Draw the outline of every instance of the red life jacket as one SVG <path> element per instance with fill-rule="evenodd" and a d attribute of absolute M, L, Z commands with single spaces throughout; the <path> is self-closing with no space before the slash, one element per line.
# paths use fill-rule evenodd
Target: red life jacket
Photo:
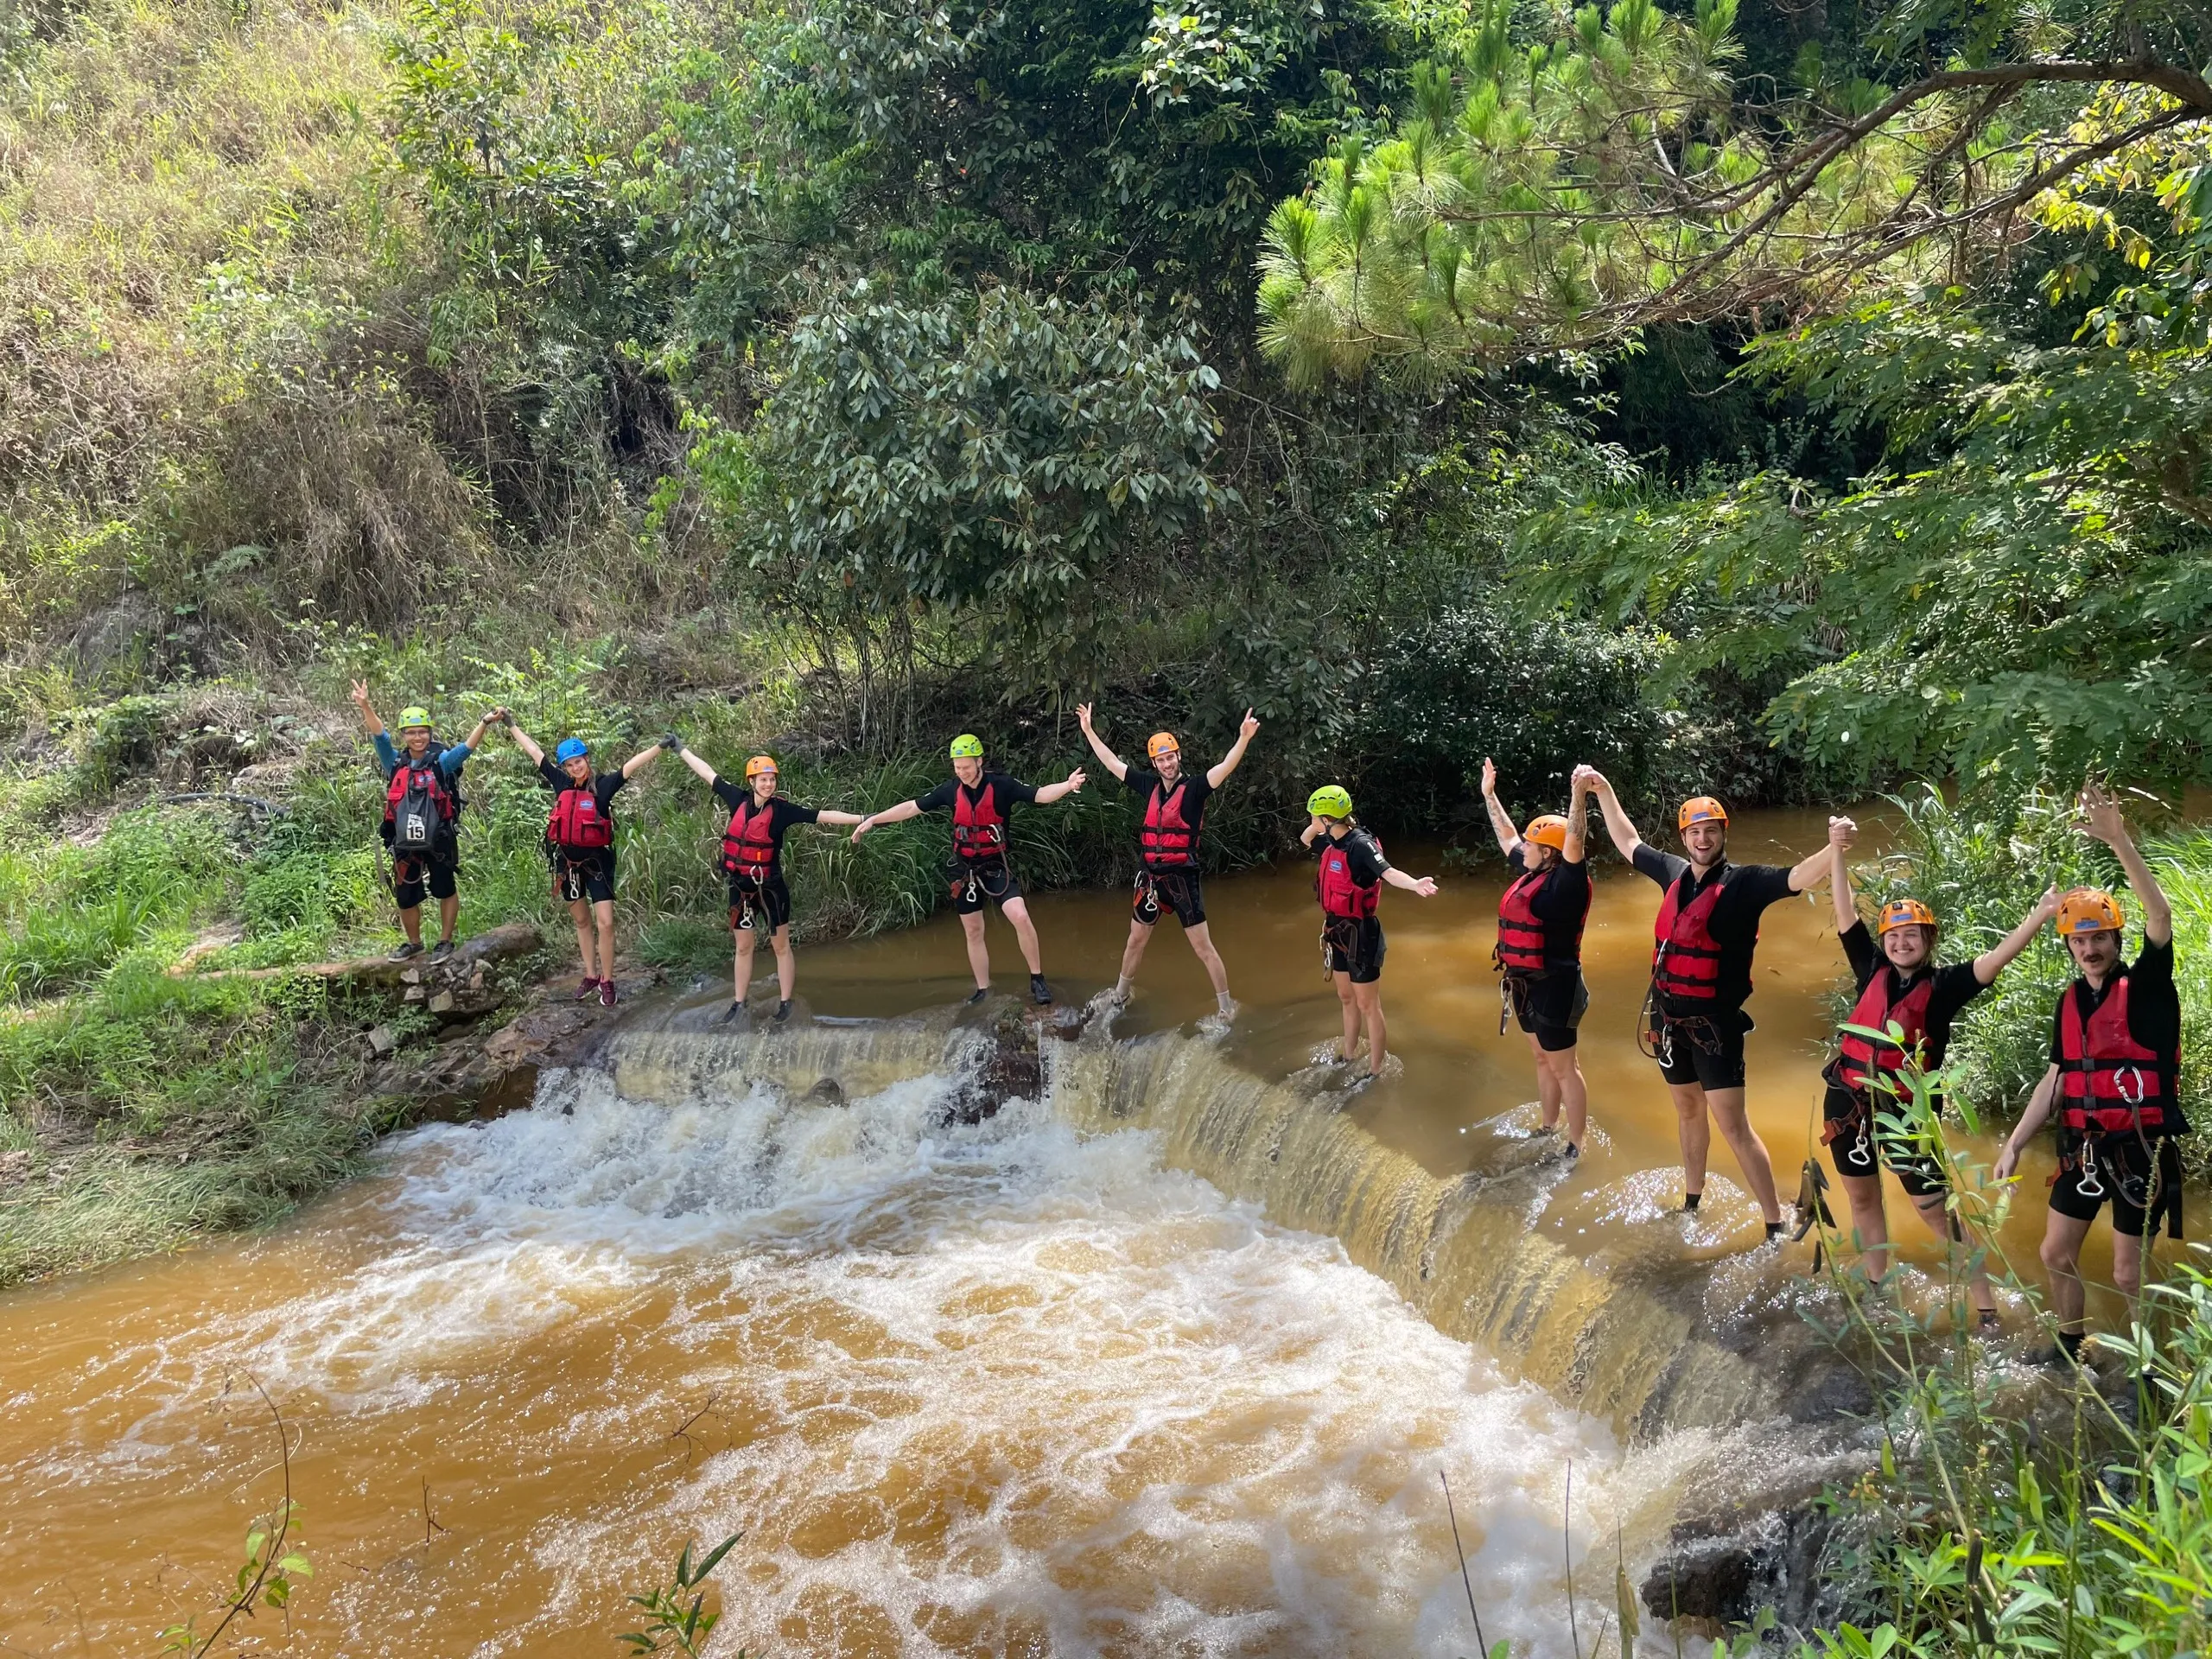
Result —
<path fill-rule="evenodd" d="M 721 866 L 725 872 L 760 884 L 775 870 L 779 849 L 773 835 L 772 797 L 769 805 L 756 810 L 750 797 L 734 810 L 721 841 Z"/>
<path fill-rule="evenodd" d="M 1500 899 L 1497 941 L 1494 950 L 1494 962 L 1507 972 L 1536 974 L 1554 968 L 1574 967 L 1579 962 L 1580 944 L 1589 907 L 1590 895 L 1586 887 L 1582 913 L 1576 920 L 1572 957 L 1559 960 L 1546 955 L 1547 926 L 1533 910 L 1532 900 L 1549 874 L 1549 870 L 1526 873 L 1510 885 Z"/>
<path fill-rule="evenodd" d="M 389 780 L 385 822 L 394 823 L 398 806 L 411 790 L 421 788 L 435 802 L 445 824 L 456 822 L 461 805 L 458 797 L 451 790 L 440 763 L 442 750 L 427 750 L 419 763 L 404 752 Z"/>
<path fill-rule="evenodd" d="M 2164 1128 L 2174 1098 L 2174 1061 L 2137 1042 L 2128 1027 L 2129 982 L 2123 971 L 2085 1022 L 2075 983 L 2062 992 L 2059 1013 L 2063 1122 L 2075 1134 Z"/>
<path fill-rule="evenodd" d="M 1925 1029 L 1927 1012 L 1935 982 L 1934 972 L 1923 973 L 1904 995 L 1891 1001 L 1889 990 L 1896 977 L 1894 969 L 1885 965 L 1878 970 L 1858 998 L 1847 1023 L 1885 1033 L 1892 1023 L 1900 1027 L 1903 1043 L 1877 1042 L 1847 1030 L 1840 1033 L 1835 1077 L 1844 1087 L 1871 1095 L 1879 1088 L 1879 1074 L 1898 1074 L 1910 1055 L 1927 1068 L 1941 1065 L 1942 1048 L 1928 1040 Z M 1900 1098 L 1904 1092 L 1901 1083 L 1891 1085 Z"/>
<path fill-rule="evenodd" d="M 1669 887 L 1655 922 L 1655 947 L 1652 966 L 1653 984 L 1671 1000 L 1713 1001 L 1718 1000 L 1720 948 L 1709 929 L 1712 914 L 1726 885 L 1726 878 L 1713 881 L 1686 906 L 1681 903 L 1685 885 L 1691 878 L 1687 873 Z"/>
<path fill-rule="evenodd" d="M 987 783 L 972 800 L 965 786 L 956 787 L 952 831 L 955 853 L 964 861 L 979 863 L 1002 857 L 1006 842 L 1007 821 L 995 803 L 994 786 Z"/>
<path fill-rule="evenodd" d="M 1187 779 L 1179 779 L 1172 791 L 1156 783 L 1146 806 L 1140 844 L 1146 866 L 1154 868 L 1182 868 L 1194 865 L 1198 828 L 1185 822 L 1181 808 Z"/>
<path fill-rule="evenodd" d="M 1346 847 L 1351 838 L 1348 835 L 1342 842 L 1330 840 L 1323 846 L 1316 881 L 1317 896 L 1325 913 L 1332 917 L 1355 918 L 1372 918 L 1377 912 L 1381 881 L 1362 886 L 1351 874 Z M 1381 850 L 1379 841 L 1373 842 L 1378 854 Z"/>
<path fill-rule="evenodd" d="M 611 817 L 601 809 L 594 790 L 588 785 L 566 787 L 559 792 L 549 819 L 547 839 L 558 848 L 572 850 L 596 850 L 610 847 L 614 836 Z"/>

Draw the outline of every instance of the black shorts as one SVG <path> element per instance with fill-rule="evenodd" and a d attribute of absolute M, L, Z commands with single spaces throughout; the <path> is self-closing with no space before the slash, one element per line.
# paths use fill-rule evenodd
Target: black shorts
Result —
<path fill-rule="evenodd" d="M 1948 1187 L 1940 1164 L 1917 1152 L 1907 1125 L 1893 1110 L 1882 1109 L 1892 1104 L 1887 1096 L 1877 1099 L 1832 1084 L 1827 1089 L 1823 1109 L 1824 1134 L 1837 1173 L 1849 1177 L 1875 1177 L 1885 1166 L 1897 1175 L 1906 1194 L 1915 1199 L 1944 1194 Z"/>
<path fill-rule="evenodd" d="M 761 929 L 772 934 L 787 926 L 792 917 L 791 898 L 787 886 L 779 871 L 772 874 L 760 884 L 733 878 L 728 886 L 729 925 L 734 932 Z"/>
<path fill-rule="evenodd" d="M 1353 983 L 1372 983 L 1379 981 L 1388 945 L 1378 918 L 1346 918 L 1327 917 L 1325 921 L 1323 934 L 1330 972 L 1347 974 Z"/>
<path fill-rule="evenodd" d="M 1205 924 L 1200 876 L 1196 870 L 1142 872 L 1136 880 L 1132 911 L 1133 919 L 1147 926 L 1155 925 L 1166 912 L 1171 912 L 1185 930 Z"/>
<path fill-rule="evenodd" d="M 948 868 L 948 882 L 956 912 L 963 916 L 982 912 L 988 903 L 1005 904 L 1022 896 L 1022 890 L 1010 867 L 1002 862 L 971 865 L 957 862 Z"/>
<path fill-rule="evenodd" d="M 1669 1019 L 1662 1014 L 1659 1029 L 1662 1078 L 1670 1085 L 1694 1084 L 1708 1091 L 1742 1088 L 1745 1084 L 1745 1038 L 1751 1024 L 1737 1011 L 1687 1020 Z"/>
<path fill-rule="evenodd" d="M 592 902 L 613 902 L 614 897 L 615 859 L 612 847 L 580 852 L 554 852 L 550 856 L 556 898 L 570 904 L 585 899 Z"/>
<path fill-rule="evenodd" d="M 2076 1220 L 2093 1221 L 2109 1200 L 2114 1232 L 2141 1239 L 2156 1234 L 2161 1217 L 2167 1222 L 2171 1238 L 2183 1238 L 2182 1193 L 2178 1154 L 2171 1137 L 2158 1137 L 2146 1145 L 2143 1138 L 2132 1133 L 2099 1136 L 2087 1141 L 2061 1135 L 2061 1169 L 2050 1193 L 2051 1210 Z"/>
<path fill-rule="evenodd" d="M 1588 1005 L 1588 989 L 1578 968 L 1549 971 L 1541 976 L 1508 975 L 1504 982 L 1520 1029 L 1535 1037 L 1540 1048 L 1548 1052 L 1562 1052 L 1578 1046 L 1577 1027 Z"/>
<path fill-rule="evenodd" d="M 434 853 L 424 855 L 394 854 L 392 860 L 392 885 L 397 907 L 403 911 L 420 908 L 428 895 L 443 900 L 456 895 L 457 857 L 442 857 Z"/>

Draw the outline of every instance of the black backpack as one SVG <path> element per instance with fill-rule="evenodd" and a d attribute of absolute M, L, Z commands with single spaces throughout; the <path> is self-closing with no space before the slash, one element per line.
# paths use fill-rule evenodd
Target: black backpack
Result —
<path fill-rule="evenodd" d="M 442 853 L 452 843 L 461 799 L 448 786 L 435 753 L 426 753 L 423 765 L 404 759 L 394 772 L 388 790 L 385 829 L 391 849 L 397 854 L 420 855 Z"/>

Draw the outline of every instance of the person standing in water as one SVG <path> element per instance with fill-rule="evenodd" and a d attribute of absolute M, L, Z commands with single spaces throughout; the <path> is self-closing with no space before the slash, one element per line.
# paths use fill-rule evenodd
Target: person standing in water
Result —
<path fill-rule="evenodd" d="M 678 757 L 704 782 L 730 814 L 721 840 L 720 864 L 728 879 L 728 918 L 734 942 L 734 996 L 727 1018 L 736 1018 L 745 1008 L 759 940 L 765 931 L 771 942 L 779 985 L 779 1004 L 773 1018 L 778 1024 L 788 1020 L 795 993 L 796 965 L 791 935 L 791 899 L 779 861 L 785 835 L 796 823 L 858 826 L 863 815 L 802 805 L 778 794 L 779 772 L 773 757 L 760 753 L 747 760 L 742 787 L 720 777 L 712 766 L 685 747 L 678 747 Z"/>
<path fill-rule="evenodd" d="M 583 970 L 575 1000 L 585 1001 L 595 995 L 604 1007 L 616 1004 L 615 856 L 612 798 L 634 774 L 682 741 L 672 733 L 627 760 L 617 772 L 594 773 L 587 743 L 573 735 L 560 741 L 551 759 L 526 733 L 509 721 L 512 740 L 536 766 L 541 781 L 556 796 L 545 830 L 544 846 L 556 894 L 569 909 Z"/>
<path fill-rule="evenodd" d="M 1496 765 L 1484 757 L 1481 792 L 1495 835 L 1514 876 L 1500 899 L 1494 960 L 1502 976 L 1501 992 L 1528 1040 L 1536 1066 L 1543 1130 L 1555 1130 L 1564 1116 L 1569 1158 L 1580 1156 L 1586 1135 L 1587 1090 L 1579 1065 L 1577 1028 L 1589 1001 L 1580 967 L 1581 941 L 1593 893 L 1586 857 L 1586 782 L 1577 772 L 1567 817 L 1539 816 L 1519 831 L 1497 798 Z"/>
<path fill-rule="evenodd" d="M 2113 1281 L 2133 1308 L 2142 1286 L 2145 1255 L 2163 1217 L 2176 1241 L 2183 1233 L 2177 1137 L 2190 1132 L 2178 1097 L 2181 1028 L 2170 903 L 2130 835 L 2119 805 L 2101 786 L 2091 782 L 2082 794 L 2082 832 L 2113 849 L 2143 911 L 2143 944 L 2133 964 L 2121 962 L 2124 917 L 2115 896 L 2100 889 L 2075 888 L 2059 900 L 2055 924 L 2079 975 L 2060 995 L 2054 1019 L 2049 1067 L 1993 1167 L 2000 1181 L 2015 1178 L 2022 1148 L 2056 1109 L 2061 1171 L 2053 1184 L 2041 1256 L 2059 1330 L 2056 1346 L 2041 1358 L 2078 1357 L 2084 1338 L 2085 1291 L 2080 1276 L 2079 1249 L 2107 1200 L 2112 1205 Z"/>
<path fill-rule="evenodd" d="M 1949 1249 L 1960 1241 L 1959 1228 L 1948 1211 L 1947 1175 L 1941 1164 L 1918 1148 L 1898 1107 L 1910 1093 L 1900 1074 L 1909 1062 L 1924 1072 L 1941 1069 L 1954 1020 L 2023 951 L 2059 906 L 2059 894 L 2054 887 L 2017 927 L 1990 950 L 1967 962 L 1935 965 L 1937 920 L 1928 905 L 1908 896 L 1882 905 L 1873 935 L 1858 913 L 1846 857 L 1856 826 L 1848 819 L 1831 820 L 1832 895 L 1838 934 L 1853 974 L 1858 995 L 1845 1026 L 1896 1035 L 1879 1042 L 1847 1028 L 1839 1033 L 1836 1055 L 1827 1069 L 1823 1135 L 1851 1210 L 1853 1227 L 1871 1282 L 1888 1276 L 1890 1252 L 1881 1168 L 1891 1169 L 1928 1228 Z M 1978 1262 L 1970 1273 L 1968 1293 L 1983 1331 L 1997 1329 L 1999 1316 L 1987 1273 Z"/>
<path fill-rule="evenodd" d="M 1380 888 L 1385 882 L 1425 898 L 1435 895 L 1438 885 L 1433 878 L 1411 876 L 1389 864 L 1376 839 L 1356 823 L 1349 791 L 1332 784 L 1313 791 L 1307 802 L 1310 823 L 1300 834 L 1301 844 L 1319 851 L 1316 890 L 1324 914 L 1322 948 L 1341 1005 L 1344 1024 L 1338 1060 L 1347 1065 L 1356 1058 L 1362 1033 L 1365 1033 L 1369 1058 L 1367 1074 L 1353 1087 L 1363 1087 L 1382 1075 L 1388 1056 L 1387 1026 L 1380 999 L 1379 982 L 1387 945 L 1377 914 Z"/>
<path fill-rule="evenodd" d="M 1783 1223 L 1770 1154 L 1747 1120 L 1744 1039 L 1753 1025 L 1742 1008 L 1752 990 L 1751 970 L 1760 917 L 1770 906 L 1827 879 L 1834 856 L 1827 844 L 1792 867 L 1732 864 L 1726 857 L 1727 813 L 1719 800 L 1695 797 L 1678 809 L 1678 825 L 1687 859 L 1647 846 L 1602 773 L 1586 766 L 1577 768 L 1577 786 L 1595 794 L 1619 855 L 1663 888 L 1656 923 L 1652 977 L 1643 1019 L 1647 1050 L 1658 1062 L 1675 1106 L 1685 1175 L 1685 1211 L 1694 1211 L 1701 1200 L 1713 1122 L 1717 1122 L 1760 1209 L 1769 1241 L 1780 1235 Z"/>
<path fill-rule="evenodd" d="M 1171 732 L 1157 732 L 1147 742 L 1150 770 L 1124 762 L 1096 733 L 1090 702 L 1077 708 L 1079 727 L 1103 766 L 1146 802 L 1141 839 L 1141 868 L 1136 878 L 1131 925 L 1112 998 L 1116 1006 L 1128 1002 L 1135 973 L 1164 910 L 1172 912 L 1212 984 L 1220 1016 L 1226 1020 L 1234 1011 L 1224 965 L 1211 938 L 1201 889 L 1198 850 L 1204 815 L 1210 797 L 1241 764 L 1260 723 L 1248 708 L 1236 739 L 1224 758 L 1204 773 L 1191 776 L 1183 772 L 1179 741 Z"/>
<path fill-rule="evenodd" d="M 965 934 L 968 957 L 976 988 L 968 1002 L 980 1003 L 988 993 L 991 972 L 983 919 L 987 903 L 996 903 L 1013 928 L 1029 970 L 1032 998 L 1040 1007 L 1053 999 L 1043 973 L 1040 943 L 1006 851 L 1012 809 L 1018 804 L 1051 804 L 1081 789 L 1087 776 L 1078 768 L 1060 783 L 1034 787 L 1002 772 L 985 771 L 983 742 L 973 734 L 963 734 L 953 740 L 949 751 L 955 775 L 925 795 L 863 817 L 851 833 L 855 842 L 877 825 L 905 821 L 925 812 L 951 811 L 954 859 L 948 871 L 951 896 Z"/>

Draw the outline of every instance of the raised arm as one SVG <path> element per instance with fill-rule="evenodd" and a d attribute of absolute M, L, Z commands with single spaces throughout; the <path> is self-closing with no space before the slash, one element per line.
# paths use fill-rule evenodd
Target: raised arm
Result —
<path fill-rule="evenodd" d="M 1211 788 L 1217 788 L 1239 766 L 1260 726 L 1252 709 L 1249 708 L 1240 725 L 1239 735 L 1224 758 L 1207 772 L 1206 779 Z"/>
<path fill-rule="evenodd" d="M 920 816 L 921 809 L 918 800 L 910 799 L 889 808 L 862 817 L 855 827 L 851 838 L 855 842 L 871 829 L 883 824 L 902 822 Z"/>
<path fill-rule="evenodd" d="M 545 758 L 543 751 L 528 734 L 511 721 L 507 722 L 510 734 L 517 745 L 535 766 L 542 765 Z"/>
<path fill-rule="evenodd" d="M 677 753 L 684 764 L 702 781 L 711 786 L 719 780 L 718 772 L 708 763 L 689 749 L 688 746 L 679 747 Z"/>
<path fill-rule="evenodd" d="M 1599 772 L 1586 766 L 1576 768 L 1575 779 L 1598 800 L 1610 837 L 1623 860 L 1632 862 L 1636 849 L 1643 844 L 1640 833 L 1621 807 L 1612 785 Z"/>
<path fill-rule="evenodd" d="M 1079 726 L 1090 747 L 1103 766 L 1119 781 L 1125 779 L 1128 766 L 1102 741 L 1095 732 L 1092 718 L 1092 705 L 1088 702 L 1078 703 L 1077 709 Z"/>
<path fill-rule="evenodd" d="M 1830 879 L 1831 873 L 1841 869 L 1834 850 L 1835 838 L 1840 832 L 1847 843 L 1856 834 L 1855 821 L 1831 817 L 1829 823 L 1829 842 L 1792 867 L 1789 874 L 1789 887 L 1793 893 L 1807 891 Z M 1845 886 L 1848 886 L 1847 871 L 1845 874 Z"/>
<path fill-rule="evenodd" d="M 489 729 L 507 718 L 507 711 L 502 707 L 489 711 L 481 717 L 471 732 L 463 747 L 473 753 L 480 748 Z"/>
<path fill-rule="evenodd" d="M 1493 760 L 1485 756 L 1481 778 L 1481 794 L 1493 832 L 1503 854 L 1510 860 L 1522 844 L 1519 831 L 1497 797 L 1496 791 L 1497 771 Z"/>
<path fill-rule="evenodd" d="M 622 765 L 621 772 L 626 780 L 659 758 L 662 753 L 672 747 L 669 740 L 672 734 L 634 755 Z"/>
<path fill-rule="evenodd" d="M 1570 864 L 1580 864 L 1586 861 L 1586 810 L 1584 804 L 1587 787 L 1580 779 L 1571 780 L 1566 843 L 1561 852 L 1562 861 Z"/>
<path fill-rule="evenodd" d="M 1975 958 L 1973 964 L 1976 979 L 1984 986 L 1993 983 L 2004 967 L 2018 957 L 2057 911 L 2063 896 L 2054 884 L 2019 924 L 1995 946 Z"/>
<path fill-rule="evenodd" d="M 352 682 L 349 696 L 359 713 L 366 733 L 372 737 L 384 733 L 385 728 L 380 718 L 372 706 L 366 683 L 363 681 Z"/>
<path fill-rule="evenodd" d="M 1087 780 L 1086 774 L 1079 768 L 1071 772 L 1068 778 L 1060 783 L 1041 786 L 1036 791 L 1034 804 L 1041 805 L 1054 804 L 1070 794 L 1078 791 Z"/>
<path fill-rule="evenodd" d="M 2173 934 L 2170 903 L 2133 840 L 2118 804 L 2103 786 L 2093 781 L 2086 784 L 2080 798 L 2083 833 L 2108 845 L 2118 857 L 2144 912 L 2145 941 L 2160 945 L 2170 944 Z"/>
<path fill-rule="evenodd" d="M 1310 849 L 1316 836 L 1326 833 L 1326 823 L 1319 816 L 1313 816 L 1299 837 L 1301 846 Z"/>
<path fill-rule="evenodd" d="M 1847 856 L 1855 829 L 1851 820 L 1830 817 L 1828 849 L 1832 861 L 1831 880 L 1834 911 L 1839 937 L 1859 923 Z"/>
<path fill-rule="evenodd" d="M 836 826 L 857 826 L 867 821 L 864 815 L 828 809 L 817 809 L 816 820 L 817 823 Z"/>
<path fill-rule="evenodd" d="M 2055 1064 L 2049 1066 L 2037 1085 L 2027 1107 L 2005 1143 L 1994 1164 L 1992 1174 L 2001 1182 L 2014 1178 L 2022 1147 L 2041 1129 L 2050 1116 L 2056 1099 L 2059 1069 Z"/>

